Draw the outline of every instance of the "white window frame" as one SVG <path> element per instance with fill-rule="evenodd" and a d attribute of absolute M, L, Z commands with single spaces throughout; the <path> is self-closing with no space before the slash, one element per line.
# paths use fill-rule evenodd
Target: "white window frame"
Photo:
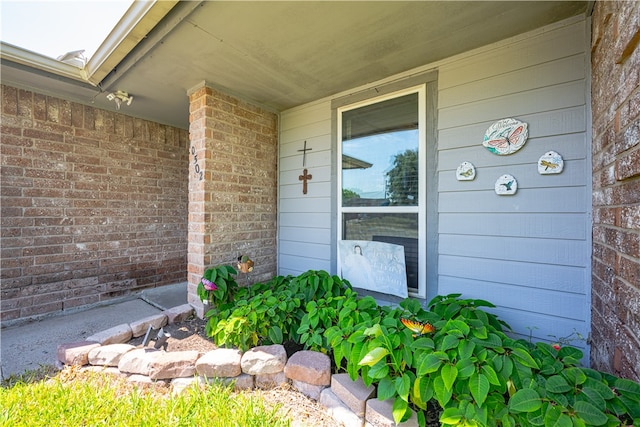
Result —
<path fill-rule="evenodd" d="M 418 213 L 418 288 L 417 292 L 410 290 L 409 296 L 426 299 L 427 291 L 426 286 L 427 282 L 426 257 L 427 235 L 426 231 L 427 223 L 427 169 L 426 85 L 422 84 L 408 88 L 340 107 L 337 110 L 337 220 L 337 241 L 342 240 L 342 218 L 344 213 Z M 414 93 L 418 93 L 418 123 L 419 153 L 418 157 L 419 165 L 418 177 L 419 181 L 418 196 L 418 206 L 361 207 L 342 207 L 342 119 L 343 113 L 358 108 Z M 341 264 L 337 260 L 337 273 L 341 275 Z"/>

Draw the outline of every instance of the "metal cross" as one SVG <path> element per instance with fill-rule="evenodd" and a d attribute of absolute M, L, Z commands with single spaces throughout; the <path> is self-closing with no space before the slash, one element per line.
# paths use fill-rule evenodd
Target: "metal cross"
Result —
<path fill-rule="evenodd" d="M 306 165 L 306 152 L 312 150 L 312 148 L 307 148 L 307 142 L 305 139 L 304 144 L 304 148 L 300 150 L 296 150 L 299 152 L 303 152 L 303 167 L 307 166 Z"/>

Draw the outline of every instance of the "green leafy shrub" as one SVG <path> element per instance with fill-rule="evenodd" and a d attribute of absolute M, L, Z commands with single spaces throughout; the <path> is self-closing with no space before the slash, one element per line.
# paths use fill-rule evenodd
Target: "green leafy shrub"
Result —
<path fill-rule="evenodd" d="M 398 423 L 407 419 L 414 410 L 421 425 L 426 423 L 425 411 L 436 403 L 441 409 L 440 424 L 445 425 L 480 426 L 550 426 L 565 427 L 629 425 L 640 422 L 640 384 L 581 367 L 582 351 L 570 346 L 555 348 L 548 344 L 510 338 L 505 331 L 511 330 L 507 324 L 485 309 L 495 307 L 489 302 L 477 299 L 463 299 L 457 294 L 436 297 L 424 308 L 418 300 L 407 298 L 397 307 L 379 307 L 372 297 L 359 297 L 348 282 L 322 271 L 311 270 L 296 277 L 275 277 L 271 281 L 239 289 L 233 279 L 234 269 L 223 266 L 210 269 L 212 275 L 204 277 L 216 284 L 217 289 L 204 294 L 213 304 L 208 313 L 207 332 L 219 346 L 235 347 L 244 350 L 253 346 L 291 341 L 309 349 L 331 354 L 337 371 L 346 371 L 354 381 L 359 375 L 367 385 L 376 384 L 379 400 L 393 399 L 393 418 Z M 417 334 L 402 324 L 402 318 L 431 323 L 434 328 L 433 333 Z"/>
<path fill-rule="evenodd" d="M 238 292 L 239 287 L 234 277 L 238 273 L 233 267 L 226 265 L 212 267 L 207 269 L 197 287 L 197 294 L 202 301 L 215 306 L 220 307 L 233 304 L 235 294 Z"/>
<path fill-rule="evenodd" d="M 290 276 L 278 276 L 266 283 L 260 283 L 244 288 L 238 289 L 234 304 L 222 299 L 205 314 L 207 321 L 206 331 L 217 345 L 237 348 L 245 350 L 253 346 L 291 341 L 302 345 L 307 349 L 313 349 L 326 352 L 329 347 L 322 334 L 327 327 L 332 325 L 339 302 L 350 298 L 355 300 L 357 296 L 352 290 L 350 284 L 336 276 L 331 276 L 327 272 L 310 270 L 296 277 Z M 213 270 L 218 270 L 223 267 L 218 267 Z"/>
<path fill-rule="evenodd" d="M 484 300 L 460 299 L 458 294 L 437 297 L 429 303 L 430 311 L 425 311 L 415 302 L 406 299 L 398 309 L 388 310 L 379 323 L 354 332 L 348 339 L 360 346 L 350 356 L 358 359 L 358 369 L 348 371 L 352 378 L 361 375 L 366 384 L 377 383 L 379 399 L 393 399 L 393 419 L 398 423 L 408 418 L 412 409 L 416 411 L 420 425 L 425 425 L 424 409 L 433 398 L 443 410 L 440 419 L 441 425 L 486 426 L 610 426 L 629 425 L 640 416 L 640 385 L 631 381 L 602 374 L 579 366 L 583 353 L 574 347 L 562 347 L 559 351 L 547 344 L 510 339 L 503 331 L 509 326 L 481 308 L 494 306 Z M 435 333 L 424 336 L 415 336 L 398 321 L 402 315 L 433 324 Z"/>

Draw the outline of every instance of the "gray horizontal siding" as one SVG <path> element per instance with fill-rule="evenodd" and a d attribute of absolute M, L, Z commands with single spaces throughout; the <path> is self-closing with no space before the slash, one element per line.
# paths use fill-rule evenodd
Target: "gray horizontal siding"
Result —
<path fill-rule="evenodd" d="M 331 111 L 329 101 L 287 111 L 282 113 L 281 120 L 279 174 L 279 213 L 278 270 L 281 275 L 297 275 L 310 269 L 332 271 L 331 253 L 332 219 L 333 218 L 331 196 L 333 185 L 331 174 L 332 153 L 331 148 Z M 305 196 L 302 192 L 302 183 L 298 178 L 302 173 L 305 166 L 313 177 L 308 182 L 308 192 Z M 297 150 L 302 150 L 305 141 L 311 150 L 306 153 L 306 162 L 303 168 L 303 154 Z"/>
<path fill-rule="evenodd" d="M 549 335 L 566 336 L 577 330 L 586 336 L 589 330 L 590 266 L 590 162 L 587 130 L 588 56 L 584 22 L 579 21 L 560 28 L 448 64 L 439 69 L 438 207 L 439 215 L 438 234 L 439 262 L 438 294 L 462 293 L 464 297 L 487 299 L 497 305 L 495 311 L 509 323 L 520 337 L 531 335 L 536 339 L 550 339 Z M 511 116 L 529 124 L 529 139 L 521 150 L 509 156 L 495 156 L 482 146 L 484 132 L 494 121 Z M 557 175 L 540 175 L 537 170 L 538 159 L 549 150 L 559 152 L 564 158 L 564 171 Z M 505 173 L 513 175 L 518 181 L 518 192 L 513 196 L 497 196 L 494 191 L 495 180 Z M 477 168 L 474 181 L 456 181 L 456 169 L 462 161 L 470 161 Z"/>
<path fill-rule="evenodd" d="M 498 306 L 493 310 L 512 326 L 516 335 L 538 339 L 569 335 L 575 329 L 587 336 L 589 329 L 590 269 L 590 165 L 587 100 L 589 56 L 585 22 L 578 17 L 564 22 L 432 65 L 438 72 L 437 138 L 437 169 L 428 174 L 438 178 L 437 193 L 428 195 L 437 205 L 438 219 L 436 240 L 438 249 L 436 278 L 428 283 L 429 294 L 462 293 L 464 297 L 487 299 Z M 332 138 L 331 101 L 326 100 L 295 108 L 281 114 L 279 180 L 279 274 L 298 274 L 308 269 L 335 270 L 335 218 Z M 524 148 L 510 156 L 495 156 L 481 145 L 485 130 L 495 121 L 507 117 L 514 117 L 529 124 L 529 139 Z M 538 175 L 537 160 L 550 149 L 559 152 L 565 161 L 564 170 L 560 175 Z M 497 196 L 494 191 L 495 180 L 507 172 L 518 179 L 518 193 L 513 196 Z M 302 184 L 297 178 L 303 171 L 301 149 L 305 140 L 312 151 L 307 153 L 306 166 L 312 175 L 307 196 L 302 194 Z M 471 161 L 478 171 L 474 181 L 456 181 L 455 170 L 462 161 Z M 348 93 L 360 92 L 364 88 L 355 88 Z"/>

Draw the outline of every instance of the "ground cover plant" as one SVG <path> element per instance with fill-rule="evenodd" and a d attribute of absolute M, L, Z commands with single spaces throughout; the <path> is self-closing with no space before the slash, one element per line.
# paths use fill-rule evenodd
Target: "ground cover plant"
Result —
<path fill-rule="evenodd" d="M 322 271 L 308 271 L 296 277 L 275 277 L 271 281 L 246 288 L 238 288 L 232 278 L 235 273 L 232 267 L 206 270 L 207 290 L 201 282 L 198 290 L 202 299 L 214 302 L 207 314 L 207 332 L 218 345 L 246 349 L 258 345 L 293 342 L 303 348 L 331 354 L 337 372 L 347 372 L 354 381 L 359 375 L 367 385 L 376 384 L 378 399 L 393 399 L 393 416 L 396 423 L 408 419 L 412 411 L 416 412 L 420 426 L 426 424 L 425 412 L 429 406 L 439 406 L 441 425 L 484 426 L 542 426 L 575 427 L 640 425 L 640 384 L 580 366 L 582 351 L 570 346 L 555 347 L 546 343 L 510 338 L 508 325 L 491 313 L 492 304 L 488 301 L 462 298 L 457 294 L 436 297 L 424 307 L 416 299 L 408 298 L 397 307 L 379 307 L 372 297 L 359 297 L 348 282 Z M 403 324 L 403 319 L 429 326 L 420 331 L 413 331 Z"/>

